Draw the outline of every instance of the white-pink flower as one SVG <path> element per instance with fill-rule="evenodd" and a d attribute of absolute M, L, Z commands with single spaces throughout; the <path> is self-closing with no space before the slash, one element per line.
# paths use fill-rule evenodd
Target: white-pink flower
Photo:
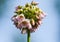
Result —
<path fill-rule="evenodd" d="M 28 28 L 28 29 L 32 28 L 31 23 L 30 25 L 30 20 L 26 19 L 24 19 L 24 20 L 19 23 L 18 22 L 18 27 L 24 28 Z"/>
<path fill-rule="evenodd" d="M 23 14 L 19 14 L 21 15 L 16 16 L 16 18 L 18 21 L 19 22 L 23 21 L 25 18 Z"/>

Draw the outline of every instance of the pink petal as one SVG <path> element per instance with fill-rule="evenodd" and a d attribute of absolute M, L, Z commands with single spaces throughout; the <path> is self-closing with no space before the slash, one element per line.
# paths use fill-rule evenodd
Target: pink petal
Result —
<path fill-rule="evenodd" d="M 27 32 L 27 30 L 26 29 L 22 29 L 21 33 L 24 34 L 28 33 Z"/>

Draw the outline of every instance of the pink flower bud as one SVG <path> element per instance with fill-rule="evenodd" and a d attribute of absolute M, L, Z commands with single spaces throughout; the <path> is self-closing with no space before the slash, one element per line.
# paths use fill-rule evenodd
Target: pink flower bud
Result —
<path fill-rule="evenodd" d="M 42 21 L 38 21 L 38 24 L 41 25 Z"/>
<path fill-rule="evenodd" d="M 35 22 L 32 18 L 31 20 L 31 24 L 34 25 L 35 25 Z"/>
<path fill-rule="evenodd" d="M 12 22 L 13 20 L 16 24 L 18 22 L 16 18 L 17 17 L 12 17 Z"/>
<path fill-rule="evenodd" d="M 44 12 L 41 12 L 40 16 L 42 20 L 45 16 L 46 16 Z"/>

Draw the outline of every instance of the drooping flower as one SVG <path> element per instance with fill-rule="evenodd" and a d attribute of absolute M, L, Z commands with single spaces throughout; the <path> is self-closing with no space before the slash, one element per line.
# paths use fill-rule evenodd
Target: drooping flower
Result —
<path fill-rule="evenodd" d="M 19 14 L 21 15 L 16 16 L 16 18 L 18 21 L 19 22 L 23 21 L 25 19 L 24 14 Z"/>
<path fill-rule="evenodd" d="M 28 29 L 32 28 L 32 27 L 29 20 L 25 19 L 24 20 L 19 23 L 18 22 L 18 27 L 24 28 L 28 28 Z"/>

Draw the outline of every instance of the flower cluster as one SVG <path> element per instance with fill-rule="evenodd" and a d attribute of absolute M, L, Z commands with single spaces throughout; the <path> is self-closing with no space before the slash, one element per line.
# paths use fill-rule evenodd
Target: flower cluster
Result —
<path fill-rule="evenodd" d="M 41 23 L 43 18 L 45 17 L 45 15 L 43 11 L 37 7 L 38 3 L 32 1 L 29 5 L 29 3 L 25 4 L 25 6 L 17 6 L 16 9 L 15 13 L 17 13 L 12 17 L 12 21 L 13 21 L 15 26 L 22 31 L 20 32 L 24 34 L 27 33 L 27 29 L 28 30 L 31 32 L 35 32 L 35 31 Z"/>

